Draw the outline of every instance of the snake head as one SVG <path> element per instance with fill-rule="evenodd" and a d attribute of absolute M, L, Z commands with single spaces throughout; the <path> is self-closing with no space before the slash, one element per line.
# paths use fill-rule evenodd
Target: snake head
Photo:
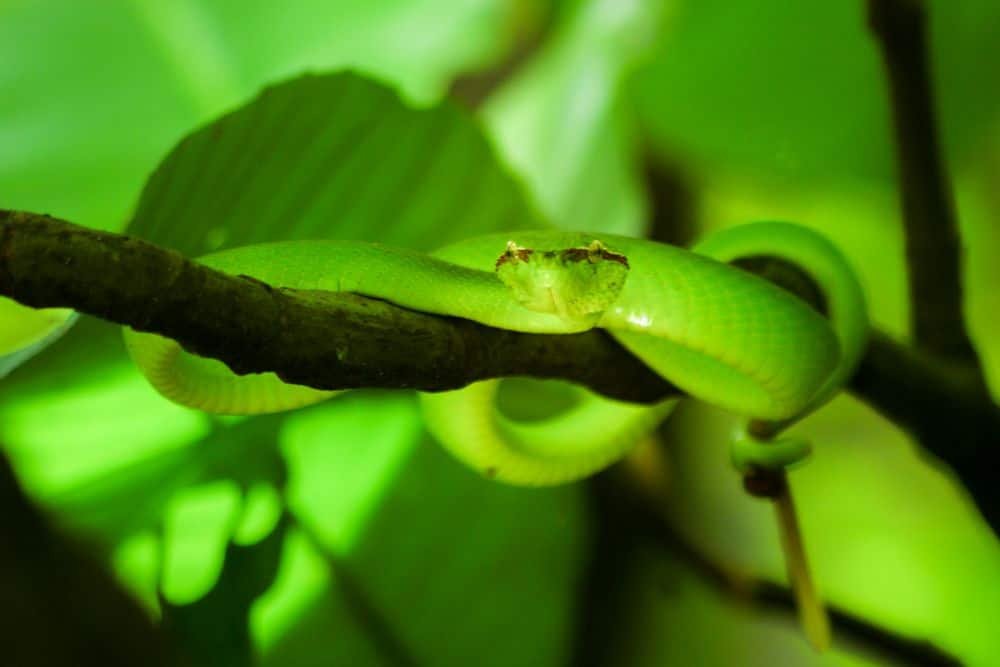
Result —
<path fill-rule="evenodd" d="M 557 250 L 541 251 L 520 246 L 509 240 L 506 249 L 496 261 L 496 272 L 501 281 L 511 289 L 517 301 L 530 310 L 556 315 L 577 328 L 588 328 L 596 325 L 602 314 L 619 296 L 628 274 L 629 265 L 626 257 L 609 249 L 597 239 L 586 246 Z"/>

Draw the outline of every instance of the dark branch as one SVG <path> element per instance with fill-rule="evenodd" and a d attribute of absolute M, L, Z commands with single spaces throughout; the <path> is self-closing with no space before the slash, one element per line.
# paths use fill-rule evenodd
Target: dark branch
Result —
<path fill-rule="evenodd" d="M 616 399 L 651 403 L 679 392 L 600 331 L 569 335 L 535 335 L 490 328 L 464 320 L 429 315 L 353 294 L 276 289 L 258 281 L 217 272 L 170 251 L 134 238 L 92 230 L 37 214 L 0 211 L 0 293 L 31 307 L 65 307 L 178 340 L 188 351 L 221 360 L 239 374 L 275 371 L 285 380 L 324 389 L 346 389 L 363 387 L 410 388 L 431 391 L 454 389 L 480 379 L 519 375 L 570 380 Z"/>
<path fill-rule="evenodd" d="M 906 244 L 911 310 L 911 328 L 916 344 L 923 349 L 945 357 L 975 363 L 976 355 L 966 329 L 963 315 L 961 256 L 954 203 L 946 168 L 942 161 L 934 110 L 926 34 L 924 4 L 919 0 L 868 0 L 869 24 L 878 42 L 887 71 L 896 145 Z"/>
<path fill-rule="evenodd" d="M 851 391 L 909 434 L 922 446 L 923 451 L 948 465 L 969 494 L 996 535 L 1000 535 L 1000 487 L 997 483 L 997 473 L 1000 469 L 1000 448 L 996 439 L 1000 430 L 1000 410 L 983 387 L 978 371 L 967 366 L 950 364 L 892 341 L 888 336 L 875 332 L 871 338 L 868 349 L 849 387 Z"/>
<path fill-rule="evenodd" d="M 1000 494 L 996 482 L 1000 451 L 995 440 L 1000 414 L 991 397 L 964 322 L 960 247 L 954 202 L 947 171 L 942 159 L 935 116 L 927 45 L 925 4 L 920 0 L 868 0 L 868 22 L 881 50 L 887 73 L 895 134 L 909 278 L 911 329 L 918 350 L 907 349 L 878 334 L 874 337 L 851 388 L 885 416 L 903 427 L 928 451 L 952 467 L 995 532 L 1000 535 Z"/>
<path fill-rule="evenodd" d="M 648 152 L 642 161 L 643 173 L 649 200 L 650 219 L 648 237 L 655 241 L 684 247 L 689 246 L 698 234 L 697 224 L 699 203 L 691 179 L 681 166 Z"/>

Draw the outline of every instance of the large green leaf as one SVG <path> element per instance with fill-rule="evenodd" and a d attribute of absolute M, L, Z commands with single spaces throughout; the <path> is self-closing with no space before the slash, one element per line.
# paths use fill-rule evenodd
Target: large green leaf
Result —
<path fill-rule="evenodd" d="M 185 138 L 153 174 L 143 192 L 129 232 L 193 256 L 221 248 L 279 239 L 365 239 L 426 249 L 466 236 L 504 228 L 537 226 L 537 219 L 517 184 L 500 165 L 475 122 L 459 108 L 447 103 L 425 111 L 405 107 L 394 92 L 352 73 L 321 76 L 306 76 L 269 88 L 251 103 Z"/>
<path fill-rule="evenodd" d="M 470 472 L 414 427 L 415 403 L 403 397 L 374 404 L 359 395 L 292 418 L 283 445 L 289 464 L 289 506 L 311 538 L 311 549 L 326 558 L 329 571 L 323 578 L 335 596 L 334 602 L 302 599 L 291 610 L 279 601 L 295 599 L 294 585 L 275 590 L 262 611 L 280 628 L 295 611 L 330 619 L 360 605 L 370 611 L 351 610 L 344 634 L 359 634 L 378 647 L 388 632 L 415 664 L 462 665 L 563 664 L 571 635 L 572 613 L 585 538 L 581 497 L 576 487 L 530 490 L 495 484 Z M 262 623 L 258 628 L 260 640 L 272 655 L 273 664 L 289 664 L 305 639 L 296 629 L 283 641 Z M 320 642 L 319 648 L 347 663 L 355 664 L 334 635 Z M 380 618 L 381 632 L 373 629 L 372 614 Z"/>
<path fill-rule="evenodd" d="M 113 0 L 81 6 L 77 0 L 21 0 L 0 3 L 0 99 L 0 206 L 46 212 L 99 228 L 120 230 L 148 172 L 183 133 L 254 94 L 263 84 L 305 71 L 350 66 L 398 84 L 409 97 L 428 104 L 439 98 L 456 72 L 477 67 L 498 57 L 509 41 L 511 3 L 501 0 L 376 0 L 369 2 L 313 0 L 291 3 L 245 3 L 222 0 L 180 0 L 172 2 Z"/>

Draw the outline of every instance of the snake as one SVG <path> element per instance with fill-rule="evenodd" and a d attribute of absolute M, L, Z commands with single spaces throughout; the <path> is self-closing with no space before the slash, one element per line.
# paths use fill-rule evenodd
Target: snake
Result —
<path fill-rule="evenodd" d="M 770 221 L 736 225 L 708 235 L 690 249 L 619 235 L 545 229 L 491 234 L 465 239 L 426 253 L 361 241 L 282 241 L 225 249 L 197 259 L 215 270 L 251 277 L 276 287 L 354 293 L 425 313 L 468 319 L 490 327 L 537 334 L 571 334 L 598 327 L 688 397 L 722 408 L 750 424 L 753 420 L 790 425 L 818 409 L 841 390 L 857 365 L 866 342 L 868 319 L 862 288 L 846 258 L 827 238 L 807 227 L 788 222 Z M 622 402 L 580 389 L 573 405 L 538 420 L 517 420 L 496 407 L 501 379 L 488 379 L 451 391 L 419 394 L 427 431 L 458 459 L 486 477 L 517 485 L 540 486 L 567 483 L 589 476 L 619 460 L 668 416 L 678 399 L 670 398 L 650 405 Z M 273 373 L 236 375 L 221 362 L 187 353 L 175 340 L 125 327 L 123 331 L 128 352 L 155 390 L 174 402 L 209 413 L 249 415 L 291 410 L 325 400 L 338 392 L 285 383 Z M 808 444 L 794 438 L 762 443 L 743 430 L 733 441 L 733 459 L 738 465 L 774 468 L 793 464 L 808 455 Z M 821 312 L 782 288 L 734 264 L 746 258 L 778 259 L 800 268 L 820 291 L 826 308 Z"/>

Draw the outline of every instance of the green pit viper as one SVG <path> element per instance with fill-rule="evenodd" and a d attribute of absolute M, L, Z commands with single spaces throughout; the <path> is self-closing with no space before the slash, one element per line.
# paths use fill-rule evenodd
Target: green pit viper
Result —
<path fill-rule="evenodd" d="M 689 395 L 749 419 L 790 424 L 817 409 L 838 391 L 855 368 L 865 344 L 868 322 L 862 290 L 844 257 L 827 239 L 804 227 L 780 221 L 736 226 L 708 236 L 690 251 L 654 242 L 611 235 L 548 230 L 506 233 L 466 239 L 426 254 L 360 242 L 334 241 L 282 242 L 235 248 L 202 257 L 200 262 L 224 272 L 247 275 L 275 286 L 315 290 L 344 291 L 382 299 L 416 311 L 470 319 L 492 327 L 544 334 L 565 334 L 601 327 L 656 372 Z M 618 460 L 672 410 L 674 399 L 651 406 L 628 404 L 589 394 L 570 409 L 542 421 L 518 422 L 501 415 L 494 405 L 499 381 L 489 379 L 455 391 L 420 394 L 428 429 L 457 458 L 491 478 L 522 485 L 551 485 L 583 478 Z M 236 376 L 220 362 L 191 355 L 167 338 L 125 329 L 127 349 L 153 386 L 170 400 L 211 413 L 252 414 L 288 410 L 323 400 L 336 393 L 283 383 L 272 373 Z M 802 268 L 823 292 L 827 317 L 763 279 L 727 264 L 735 259 L 761 256 L 782 259 Z M 782 467 L 803 458 L 809 445 L 795 438 L 764 444 L 744 433 L 733 441 L 733 460 L 740 466 Z"/>

